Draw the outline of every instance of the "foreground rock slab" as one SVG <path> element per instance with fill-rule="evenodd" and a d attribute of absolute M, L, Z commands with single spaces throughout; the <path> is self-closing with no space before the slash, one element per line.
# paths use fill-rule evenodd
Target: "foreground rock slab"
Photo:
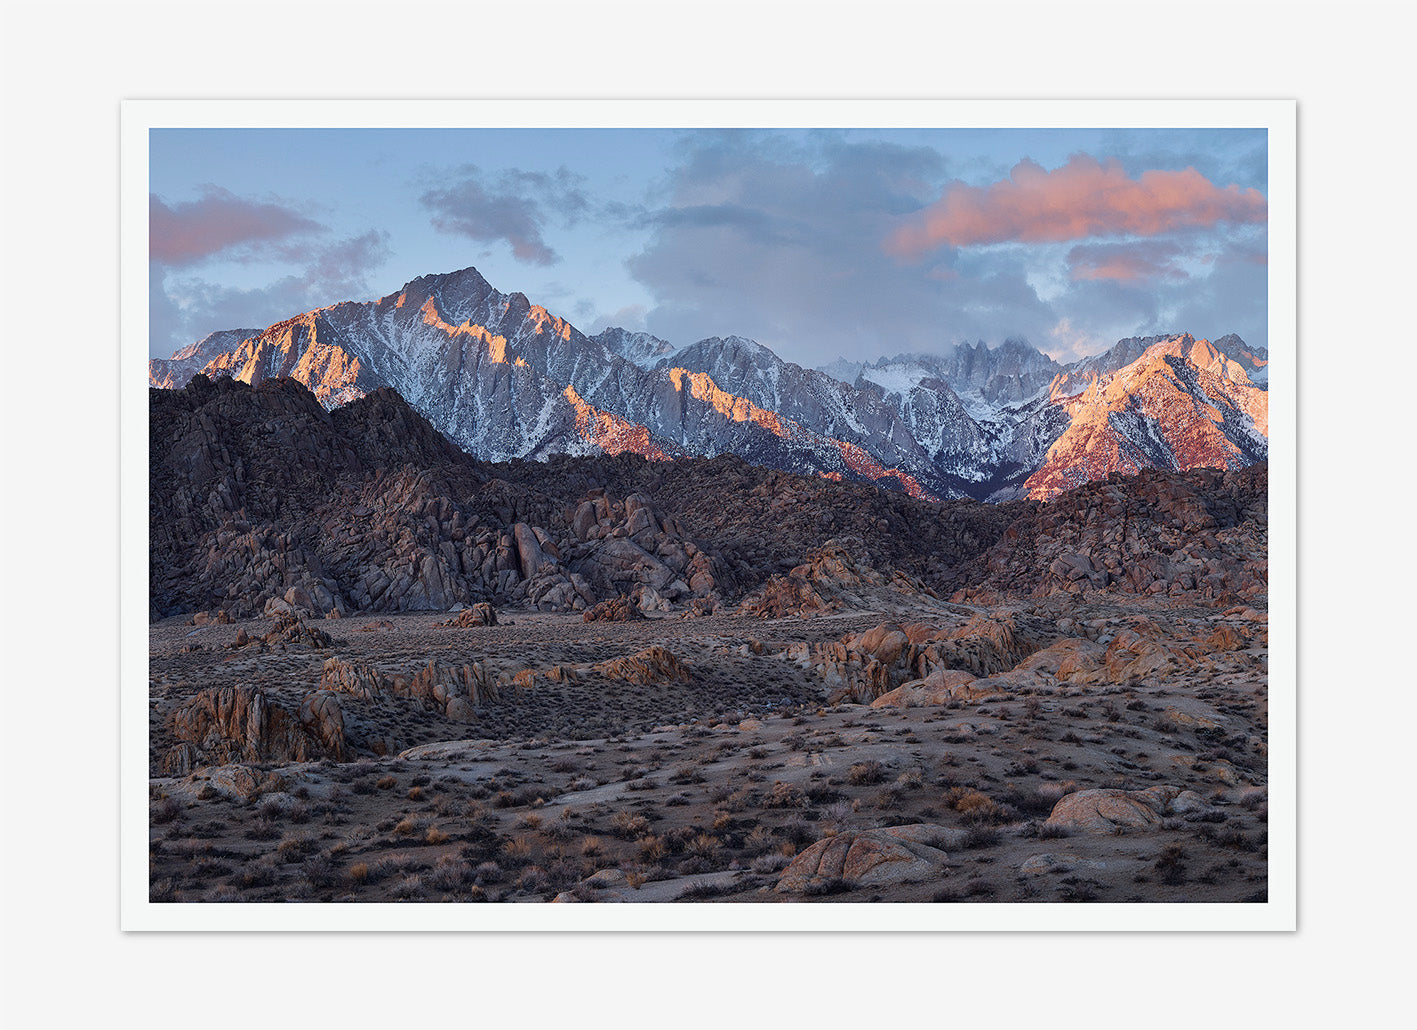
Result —
<path fill-rule="evenodd" d="M 1164 817 L 1207 812 L 1210 807 L 1198 793 L 1170 785 L 1161 785 L 1143 790 L 1097 789 L 1079 791 L 1066 795 L 1058 801 L 1046 822 L 1050 825 L 1074 828 L 1097 833 L 1114 832 L 1118 827 L 1129 828 L 1154 829 L 1160 825 Z"/>
<path fill-rule="evenodd" d="M 942 846 L 960 836 L 957 831 L 931 824 L 915 824 L 906 826 L 843 833 L 816 842 L 801 852 L 781 874 L 776 889 L 780 892 L 804 892 L 829 887 L 838 882 L 848 886 L 869 886 L 921 881 L 937 876 L 948 857 Z"/>

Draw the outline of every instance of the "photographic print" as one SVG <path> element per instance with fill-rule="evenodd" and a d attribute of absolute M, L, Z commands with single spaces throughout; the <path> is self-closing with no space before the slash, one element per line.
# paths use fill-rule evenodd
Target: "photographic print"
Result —
<path fill-rule="evenodd" d="M 163 105 L 125 108 L 125 921 L 152 927 L 731 928 L 1266 928 L 1292 923 L 1293 104 L 843 104 Z"/>

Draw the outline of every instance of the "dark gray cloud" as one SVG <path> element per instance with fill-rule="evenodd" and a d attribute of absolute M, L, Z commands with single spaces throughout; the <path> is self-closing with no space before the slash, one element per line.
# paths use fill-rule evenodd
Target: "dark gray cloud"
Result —
<path fill-rule="evenodd" d="M 1173 305 L 1172 318 L 1176 325 L 1212 338 L 1232 331 L 1252 345 L 1268 348 L 1267 298 L 1268 270 L 1265 250 L 1253 241 L 1244 241 L 1226 247 L 1213 256 L 1210 274 L 1194 281 L 1191 289 L 1174 292 L 1168 299 Z"/>
<path fill-rule="evenodd" d="M 581 178 L 563 167 L 553 174 L 513 169 L 491 176 L 471 164 L 454 170 L 451 178 L 427 189 L 419 198 L 437 229 L 481 242 L 505 241 L 518 261 L 545 266 L 561 260 L 543 235 L 549 223 L 573 224 L 590 211 L 590 203 Z"/>
<path fill-rule="evenodd" d="M 683 162 L 670 173 L 663 206 L 645 216 L 653 231 L 647 248 L 628 262 L 629 269 L 658 302 L 644 316 L 648 332 L 682 344 L 706 336 L 736 333 L 757 338 L 791 360 L 811 365 L 843 354 L 859 358 L 910 350 L 937 350 L 960 339 L 1042 331 L 1052 323 L 1025 279 L 1021 262 L 999 261 L 964 280 L 954 268 L 958 252 L 935 253 L 928 262 L 907 268 L 882 251 L 881 242 L 899 217 L 935 199 L 946 171 L 944 158 L 934 149 L 875 142 L 857 144 L 825 135 L 791 146 L 781 138 L 735 133 L 698 135 L 682 151 Z"/>
<path fill-rule="evenodd" d="M 1023 338 L 1066 359 L 1098 351 L 1124 336 L 1147 331 L 1238 332 L 1264 346 L 1265 292 L 1229 270 L 1257 237 L 1263 250 L 1263 226 L 1246 225 L 1139 241 L 1078 239 L 1059 243 L 941 246 L 910 260 L 890 254 L 884 244 L 905 219 L 936 201 L 955 169 L 935 150 L 879 142 L 855 143 L 836 134 L 815 134 L 797 142 L 754 133 L 704 133 L 686 139 L 665 179 L 637 221 L 651 231 L 648 246 L 628 260 L 627 268 L 655 300 L 642 319 L 648 332 L 682 345 L 707 336 L 735 333 L 759 339 L 792 361 L 813 365 L 841 356 L 857 360 L 906 351 L 940 351 L 961 340 Z"/>
<path fill-rule="evenodd" d="M 1049 302 L 1064 328 L 1045 341 L 1035 341 L 1058 356 L 1077 357 L 1096 352 L 1122 336 L 1189 332 L 1209 339 L 1234 332 L 1253 345 L 1268 347 L 1265 231 L 1251 229 L 1227 238 L 1195 234 L 1159 240 L 1099 244 L 1070 248 L 1066 257 L 1071 282 Z M 1076 275 L 1084 267 L 1101 273 L 1088 278 Z"/>

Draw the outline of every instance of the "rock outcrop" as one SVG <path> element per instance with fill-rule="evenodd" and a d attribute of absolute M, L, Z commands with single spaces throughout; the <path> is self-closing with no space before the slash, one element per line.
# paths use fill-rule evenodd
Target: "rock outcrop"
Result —
<path fill-rule="evenodd" d="M 946 841 L 959 836 L 959 832 L 928 823 L 872 830 L 847 832 L 820 840 L 803 850 L 782 872 L 776 886 L 778 892 L 797 893 L 833 887 L 879 886 L 930 879 L 938 875 L 949 855 L 943 850 Z"/>
<path fill-rule="evenodd" d="M 898 601 L 931 601 L 954 590 L 956 600 L 991 602 L 1001 596 L 1120 592 L 1221 602 L 1260 598 L 1267 589 L 1267 477 L 1263 465 L 1237 471 L 1149 472 L 1080 487 L 1048 502 L 933 504 L 875 488 L 760 469 L 730 457 L 653 462 L 632 455 L 492 465 L 462 455 L 390 390 L 380 390 L 327 413 L 307 390 L 289 379 L 264 379 L 257 388 L 198 376 L 185 389 L 151 391 L 151 609 L 158 615 L 220 611 L 237 620 L 259 614 L 308 620 L 320 612 L 443 610 L 479 604 L 552 612 L 583 611 L 623 595 L 642 611 L 705 611 L 737 598 L 741 613 L 770 618 L 797 617 Z"/>
<path fill-rule="evenodd" d="M 463 609 L 452 619 L 438 624 L 445 627 L 466 628 L 497 625 L 497 613 L 491 604 L 480 602 Z"/>
<path fill-rule="evenodd" d="M 1210 806 L 1195 792 L 1170 785 L 1159 785 L 1142 790 L 1094 789 L 1074 792 L 1059 799 L 1046 821 L 1048 825 L 1065 827 L 1098 833 L 1113 832 L 1119 828 L 1131 828 L 1145 830 L 1157 828 L 1165 817 L 1207 812 Z"/>
<path fill-rule="evenodd" d="M 606 678 L 644 685 L 679 680 L 687 681 L 692 679 L 692 671 L 672 652 L 661 645 L 654 645 L 631 655 L 597 664 L 592 668 Z"/>
<path fill-rule="evenodd" d="M 412 674 L 387 673 L 368 663 L 352 662 L 333 657 L 324 662 L 320 684 L 323 691 L 352 695 L 363 700 L 373 700 L 388 696 L 414 699 L 454 721 L 465 722 L 475 719 L 478 710 L 498 700 L 499 692 L 495 681 L 489 677 L 481 663 L 474 662 L 461 665 L 449 665 L 433 660 Z"/>
<path fill-rule="evenodd" d="M 632 602 L 627 596 L 622 596 L 599 602 L 586 610 L 582 617 L 583 622 L 620 622 L 644 620 L 646 617 L 639 607 Z"/>
<path fill-rule="evenodd" d="M 1013 523 L 986 552 L 954 569 L 955 601 L 984 600 L 1003 594 L 1041 597 L 1056 593 L 1082 595 L 1103 592 L 1185 598 L 1217 605 L 1267 594 L 1268 492 L 1267 465 L 1256 465 L 1236 472 L 1199 469 L 1179 474 L 1147 470 L 1129 478 L 1116 475 L 1057 496 L 1046 505 L 1034 506 Z"/>
<path fill-rule="evenodd" d="M 998 686 L 986 687 L 979 678 L 1011 670 L 1038 647 L 1020 632 L 1013 617 L 1004 611 L 988 615 L 976 614 L 959 627 L 941 627 L 919 622 L 904 626 L 886 622 L 859 634 L 847 634 L 836 642 L 804 648 L 791 658 L 816 671 L 823 681 L 829 703 L 847 702 L 887 706 L 942 703 L 957 698 L 971 699 L 998 691 Z"/>
<path fill-rule="evenodd" d="M 176 709 L 171 718 L 171 728 L 179 743 L 161 760 L 164 771 L 170 775 L 184 775 L 198 764 L 224 765 L 232 762 L 261 763 L 303 762 L 326 757 L 342 762 L 347 755 L 343 731 L 343 721 L 337 698 L 329 690 L 309 694 L 294 712 L 268 699 L 263 691 L 249 687 L 211 688 L 193 696 Z"/>

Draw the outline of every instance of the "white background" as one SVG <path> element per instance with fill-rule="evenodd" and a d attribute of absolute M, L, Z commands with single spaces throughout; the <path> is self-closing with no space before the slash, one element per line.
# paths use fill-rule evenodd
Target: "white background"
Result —
<path fill-rule="evenodd" d="M 1255 1025 L 1272 1020 L 1387 1025 L 1411 1020 L 1414 906 L 1411 759 L 1416 678 L 1405 654 L 1412 628 L 1412 292 L 1414 284 L 1414 19 L 1409 5 L 1076 5 L 705 4 L 437 7 L 294 4 L 44 6 L 4 17 L 4 278 L 3 640 L 3 1005 L 15 1027 L 135 1017 L 208 1026 L 399 1021 L 670 1022 L 692 1026 L 873 1019 L 988 1020 L 991 1025 Z M 122 935 L 117 931 L 117 517 L 118 102 L 127 97 L 330 97 L 1296 97 L 1300 105 L 1300 933 L 1285 935 L 268 936 Z"/>

